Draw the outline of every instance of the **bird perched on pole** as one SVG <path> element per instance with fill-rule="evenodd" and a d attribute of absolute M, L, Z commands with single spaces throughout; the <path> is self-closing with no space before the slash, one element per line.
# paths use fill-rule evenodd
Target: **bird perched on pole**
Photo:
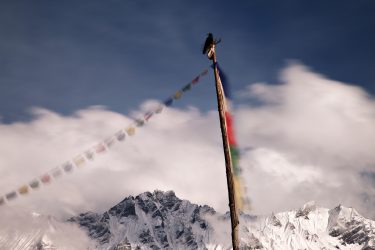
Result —
<path fill-rule="evenodd" d="M 205 43 L 203 49 L 203 54 L 207 54 L 209 50 L 212 46 L 214 43 L 214 41 L 212 33 L 208 33 L 208 35 L 205 41 Z"/>
<path fill-rule="evenodd" d="M 213 59 L 213 55 L 214 51 L 213 49 L 216 44 L 220 43 L 221 39 L 215 40 L 213 37 L 212 33 L 208 33 L 208 35 L 206 39 L 205 43 L 203 47 L 203 54 L 207 54 L 208 58 L 211 60 Z"/>

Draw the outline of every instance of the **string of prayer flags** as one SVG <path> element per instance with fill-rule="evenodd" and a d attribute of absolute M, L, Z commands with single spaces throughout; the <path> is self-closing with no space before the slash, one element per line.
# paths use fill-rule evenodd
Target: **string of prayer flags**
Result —
<path fill-rule="evenodd" d="M 145 113 L 142 118 L 136 119 L 134 121 L 131 125 L 126 128 L 116 132 L 115 134 L 102 141 L 70 160 L 58 167 L 53 168 L 42 175 L 33 179 L 26 185 L 22 185 L 15 191 L 7 193 L 2 197 L 0 197 L 0 205 L 6 204 L 7 202 L 17 198 L 19 193 L 21 196 L 26 195 L 32 190 L 36 191 L 41 186 L 63 176 L 63 173 L 72 173 L 74 166 L 80 167 L 87 163 L 87 160 L 93 161 L 96 154 L 100 154 L 105 152 L 111 148 L 115 144 L 116 140 L 120 142 L 125 140 L 126 134 L 130 136 L 135 135 L 136 127 L 142 127 L 155 114 L 161 113 L 164 108 L 172 105 L 174 101 L 181 98 L 182 94 L 190 90 L 193 85 L 197 84 L 201 76 L 207 75 L 208 69 L 205 69 L 189 83 L 184 86 L 163 102 L 159 104 L 156 108 Z"/>
<path fill-rule="evenodd" d="M 241 179 L 241 169 L 239 165 L 239 152 L 235 136 L 234 129 L 233 121 L 230 108 L 231 101 L 231 97 L 230 86 L 226 76 L 221 69 L 217 63 L 214 67 L 217 67 L 218 74 L 217 78 L 220 83 L 221 90 L 224 95 L 225 128 L 227 137 L 226 139 L 229 145 L 230 155 L 230 160 L 232 169 L 235 195 L 236 204 L 238 205 L 238 209 L 242 210 L 245 208 L 249 208 L 250 203 L 247 197 L 246 190 Z"/>

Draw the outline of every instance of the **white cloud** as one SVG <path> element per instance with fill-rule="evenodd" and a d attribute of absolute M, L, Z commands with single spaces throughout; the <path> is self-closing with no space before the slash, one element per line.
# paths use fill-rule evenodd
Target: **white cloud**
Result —
<path fill-rule="evenodd" d="M 208 203 L 216 207 L 223 208 L 226 203 L 225 174 L 220 144 L 219 130 L 215 113 L 203 114 L 192 108 L 187 110 L 165 109 L 161 115 L 155 115 L 147 125 L 138 129 L 133 137 L 128 137 L 124 142 L 116 144 L 108 153 L 98 156 L 95 161 L 43 188 L 13 202 L 9 202 L 9 206 L 24 206 L 41 213 L 49 213 L 57 215 L 75 214 L 87 210 L 105 210 L 130 194 L 134 195 L 145 191 L 157 189 L 165 190 L 172 189 L 181 196 L 203 204 Z M 74 116 L 65 117 L 49 111 L 40 109 L 33 110 L 38 115 L 32 122 L 7 125 L 0 125 L 0 137 L 3 138 L 0 148 L 2 155 L 0 162 L 0 173 L 3 177 L 0 187 L 3 193 L 19 187 L 48 170 L 63 163 L 122 128 L 130 124 L 130 118 L 98 107 L 78 111 Z M 156 103 L 147 101 L 142 108 L 144 109 Z"/>
<path fill-rule="evenodd" d="M 16 210 L 5 210 L 0 213 L 1 228 L 0 229 L 0 245 L 1 249 L 36 249 L 36 245 L 41 241 L 45 244 L 52 244 L 59 249 L 65 250 L 84 249 L 89 249 L 95 246 L 95 242 L 90 239 L 76 224 L 70 223 L 62 223 L 49 216 L 45 216 L 34 213 L 32 214 L 26 210 L 17 208 Z"/>
<path fill-rule="evenodd" d="M 241 162 L 255 213 L 264 213 L 297 207 L 311 199 L 327 206 L 333 206 L 339 203 L 357 208 L 368 216 L 371 212 L 370 207 L 363 202 L 362 195 L 374 198 L 374 188 L 364 182 L 360 174 L 365 171 L 373 171 L 375 162 L 375 104 L 361 88 L 327 79 L 300 65 L 291 65 L 281 72 L 282 85 L 257 84 L 250 85 L 245 98 L 257 99 L 261 105 L 243 105 L 236 110 L 236 124 L 241 148 L 252 148 L 243 153 Z M 117 145 L 109 152 L 96 158 L 94 162 L 55 182 L 40 190 L 18 199 L 1 208 L 21 207 L 41 213 L 65 217 L 89 210 L 103 211 L 130 194 L 135 195 L 142 192 L 157 189 L 166 190 L 173 189 L 178 196 L 200 204 L 208 204 L 221 211 L 227 210 L 227 194 L 224 163 L 218 119 L 216 111 L 204 113 L 193 107 L 185 110 L 171 108 L 152 118 L 148 124 L 137 130 L 136 135 Z M 42 109 L 35 109 L 36 118 L 31 122 L 0 125 L 0 173 L 2 177 L 0 189 L 4 193 L 18 187 L 45 171 L 66 161 L 130 123 L 129 117 L 97 107 L 81 110 L 71 116 L 64 116 Z M 156 103 L 149 100 L 140 108 L 146 110 Z"/>
<path fill-rule="evenodd" d="M 259 84 L 250 85 L 245 95 L 249 98 L 257 100 L 260 104 L 253 107 L 245 106 L 239 108 L 237 114 L 237 123 L 241 147 L 251 147 L 256 149 L 245 154 L 243 163 L 250 179 L 249 186 L 258 192 L 252 192 L 255 208 L 285 207 L 296 206 L 303 201 L 314 199 L 328 206 L 333 206 L 339 203 L 356 207 L 368 216 L 372 211 L 372 207 L 364 204 L 362 200 L 362 194 L 373 194 L 374 190 L 368 187 L 361 176 L 363 172 L 375 170 L 375 106 L 375 101 L 368 96 L 365 91 L 358 87 L 331 80 L 312 72 L 304 66 L 297 64 L 293 64 L 282 71 L 281 76 L 282 83 L 277 85 Z M 259 198 L 263 193 L 271 193 L 275 201 Z M 258 174 L 271 184 L 261 185 Z M 259 148 L 268 149 L 259 152 Z M 249 164 L 255 160 L 254 165 Z"/>

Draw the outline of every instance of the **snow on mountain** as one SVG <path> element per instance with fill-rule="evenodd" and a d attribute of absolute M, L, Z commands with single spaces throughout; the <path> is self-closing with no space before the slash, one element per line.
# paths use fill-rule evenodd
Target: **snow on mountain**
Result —
<path fill-rule="evenodd" d="M 362 249 L 371 250 L 375 249 L 375 222 L 364 218 L 354 209 L 341 206 L 341 205 L 330 210 L 325 208 L 317 207 L 314 201 L 306 204 L 298 210 L 279 213 L 257 219 L 255 223 L 244 223 L 242 230 L 242 241 L 251 246 L 254 239 L 257 239 L 261 248 L 268 249 L 309 249 L 315 250 L 326 249 L 353 249 Z"/>
<path fill-rule="evenodd" d="M 165 192 L 157 191 L 152 193 L 146 192 L 135 197 L 130 196 L 103 214 L 89 213 L 82 214 L 69 220 L 78 224 L 87 230 L 88 234 L 98 242 L 97 249 L 120 249 L 119 246 L 129 245 L 143 249 L 228 249 L 231 243 L 230 238 L 229 215 L 217 213 L 214 209 L 207 206 L 200 206 L 178 198 L 172 191 Z M 327 249 L 352 249 L 375 250 L 375 222 L 362 217 L 355 209 L 339 206 L 330 210 L 325 208 L 318 207 L 314 202 L 310 202 L 297 210 L 273 214 L 269 216 L 251 216 L 242 214 L 240 228 L 241 248 L 246 249 L 273 249 L 278 250 Z"/>
<path fill-rule="evenodd" d="M 0 213 L 0 250 L 6 250 L 46 250 L 57 249 L 82 250 L 86 249 L 95 250 L 156 249 L 230 249 L 231 245 L 229 213 L 221 214 L 210 207 L 205 205 L 201 206 L 179 198 L 171 191 L 166 192 L 155 191 L 143 193 L 135 197 L 129 196 L 106 212 L 100 213 L 87 212 L 71 218 L 66 222 L 61 222 L 50 216 L 45 216 L 36 214 L 14 213 L 5 210 Z M 299 209 L 262 216 L 240 214 L 240 233 L 241 249 L 303 250 L 338 250 L 375 250 L 375 221 L 364 218 L 354 208 L 347 208 L 340 205 L 332 209 L 323 208 L 318 206 L 313 202 L 309 202 Z"/>
<path fill-rule="evenodd" d="M 73 224 L 59 221 L 51 216 L 45 216 L 33 213 L 11 209 L 3 209 L 0 214 L 0 250 L 62 250 L 88 249 L 92 241 L 83 231 Z"/>
<path fill-rule="evenodd" d="M 154 249 L 203 249 L 210 238 L 214 230 L 210 224 L 204 217 L 216 214 L 213 209 L 207 206 L 200 206 L 193 204 L 186 200 L 182 200 L 176 197 L 173 191 L 164 192 L 156 191 L 153 193 L 147 192 L 134 197 L 130 196 L 103 214 L 89 213 L 85 213 L 70 219 L 69 221 L 78 223 L 83 227 L 87 229 L 89 235 L 100 243 L 97 248 L 104 249 L 109 249 L 122 243 L 128 241 L 143 248 Z"/>

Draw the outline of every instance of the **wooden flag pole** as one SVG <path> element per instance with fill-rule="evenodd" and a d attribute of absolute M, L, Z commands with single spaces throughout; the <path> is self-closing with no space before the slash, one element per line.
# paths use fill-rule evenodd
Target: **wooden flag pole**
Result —
<path fill-rule="evenodd" d="M 215 82 L 219 114 L 223 145 L 225 159 L 226 173 L 228 190 L 229 204 L 231 221 L 232 237 L 232 242 L 233 250 L 239 250 L 238 228 L 239 224 L 238 213 L 237 207 L 235 201 L 235 195 L 234 182 L 232 170 L 233 169 L 227 132 L 226 128 L 225 109 L 225 102 L 222 84 L 220 80 L 217 64 L 215 47 L 217 42 L 213 41 L 209 50 L 208 51 L 208 58 L 213 61 L 214 69 Z"/>

